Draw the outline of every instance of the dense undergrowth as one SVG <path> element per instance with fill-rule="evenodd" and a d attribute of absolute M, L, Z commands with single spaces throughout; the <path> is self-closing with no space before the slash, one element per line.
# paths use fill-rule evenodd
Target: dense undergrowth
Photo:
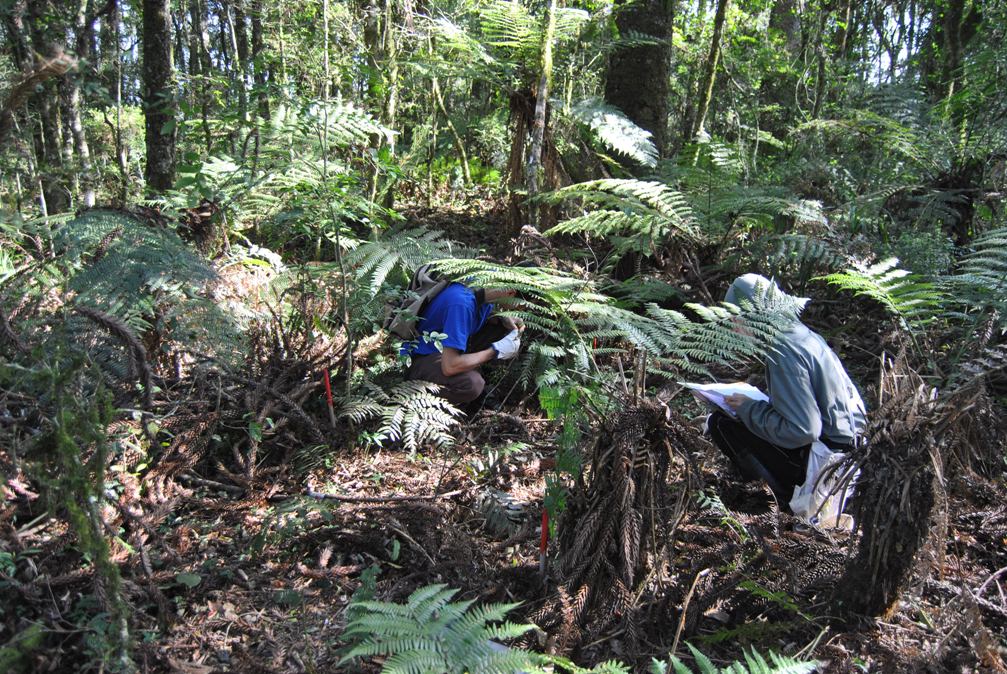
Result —
<path fill-rule="evenodd" d="M 941 187 L 933 174 L 980 153 L 1002 152 L 1004 139 L 992 132 L 983 148 L 957 142 L 940 111 L 920 106 L 887 115 L 885 101 L 864 100 L 864 108 L 801 125 L 765 153 L 703 136 L 664 162 L 643 151 L 635 176 L 589 180 L 537 196 L 534 207 L 557 217 L 556 226 L 503 232 L 504 197 L 490 190 L 463 196 L 485 203 L 452 219 L 449 236 L 388 206 L 360 165 L 359 151 L 388 130 L 353 106 L 314 101 L 277 111 L 257 139 L 262 172 L 211 156 L 184 169 L 175 190 L 152 202 L 44 218 L 5 214 L 0 277 L 0 463 L 4 472 L 0 583 L 4 591 L 0 670 L 331 671 L 509 671 L 546 665 L 575 672 L 664 671 L 715 671 L 704 651 L 742 671 L 808 671 L 814 659 L 827 671 L 1003 668 L 1002 561 L 994 551 L 1007 535 L 1003 506 L 1007 224 L 997 198 L 1007 184 L 1001 163 L 967 193 Z M 754 269 L 813 299 L 804 319 L 831 339 L 870 401 L 872 419 L 855 510 L 860 529 L 848 539 L 794 531 L 793 521 L 761 493 L 733 487 L 680 394 L 679 379 L 744 377 L 773 342 L 780 306 L 736 307 L 717 302 L 733 275 Z M 515 289 L 522 300 L 499 307 L 527 324 L 523 357 L 491 375 L 492 405 L 469 421 L 427 387 L 403 381 L 396 345 L 379 330 L 384 305 L 398 298 L 413 269 L 432 260 L 443 273 L 475 285 Z M 628 145 L 594 127 L 592 142 L 631 154 L 646 146 L 645 133 Z M 539 578 L 537 546 L 543 521 L 550 541 L 547 578 Z M 505 654 L 489 648 L 488 639 L 511 640 Z"/>

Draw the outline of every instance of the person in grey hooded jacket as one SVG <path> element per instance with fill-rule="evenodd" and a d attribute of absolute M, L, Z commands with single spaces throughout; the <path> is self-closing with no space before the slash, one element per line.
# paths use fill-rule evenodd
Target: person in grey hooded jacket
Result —
<path fill-rule="evenodd" d="M 792 322 L 779 336 L 766 358 L 766 375 L 769 401 L 758 401 L 743 395 L 727 396 L 726 403 L 737 414 L 737 420 L 719 411 L 711 416 L 708 426 L 711 438 L 748 480 L 765 479 L 781 504 L 789 503 L 795 487 L 803 484 L 811 444 L 818 440 L 834 451 L 850 451 L 867 425 L 864 403 L 838 357 L 821 337 L 797 320 L 797 310 L 806 300 L 789 297 L 771 281 L 756 274 L 746 274 L 733 281 L 725 296 L 725 301 L 737 305 L 765 306 L 767 298 L 791 303 L 794 308 Z"/>

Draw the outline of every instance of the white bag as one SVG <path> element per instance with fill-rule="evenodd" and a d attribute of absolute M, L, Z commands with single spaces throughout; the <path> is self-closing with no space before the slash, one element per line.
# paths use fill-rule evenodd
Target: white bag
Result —
<path fill-rule="evenodd" d="M 859 473 L 858 469 L 851 475 L 852 468 L 845 470 L 832 468 L 845 459 L 846 454 L 832 451 L 822 441 L 816 441 L 811 445 L 804 484 L 794 488 L 794 494 L 789 504 L 795 515 L 814 524 L 824 528 L 852 530 L 853 522 L 851 516 L 841 514 L 845 503 L 852 497 L 856 480 Z"/>

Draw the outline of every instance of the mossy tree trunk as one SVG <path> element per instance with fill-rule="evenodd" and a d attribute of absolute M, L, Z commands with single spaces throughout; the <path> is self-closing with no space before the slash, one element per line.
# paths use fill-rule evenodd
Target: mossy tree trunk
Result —
<path fill-rule="evenodd" d="M 663 156 L 666 149 L 669 108 L 669 87 L 672 28 L 674 15 L 673 4 L 670 0 L 646 0 L 642 2 L 620 2 L 615 14 L 615 23 L 621 36 L 626 37 L 632 33 L 649 35 L 661 41 L 661 45 L 638 45 L 619 48 L 614 51 L 608 65 L 605 88 L 605 101 L 619 109 L 637 125 L 653 134 L 654 143 Z"/>

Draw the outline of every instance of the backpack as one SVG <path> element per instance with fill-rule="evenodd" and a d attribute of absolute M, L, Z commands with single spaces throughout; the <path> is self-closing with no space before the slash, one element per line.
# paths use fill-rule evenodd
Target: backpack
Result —
<path fill-rule="evenodd" d="M 419 336 L 417 326 L 419 317 L 433 299 L 452 282 L 448 279 L 443 279 L 427 264 L 418 268 L 414 274 L 407 289 L 407 295 L 399 301 L 390 303 L 385 308 L 385 317 L 381 327 L 406 341 L 416 340 Z"/>

